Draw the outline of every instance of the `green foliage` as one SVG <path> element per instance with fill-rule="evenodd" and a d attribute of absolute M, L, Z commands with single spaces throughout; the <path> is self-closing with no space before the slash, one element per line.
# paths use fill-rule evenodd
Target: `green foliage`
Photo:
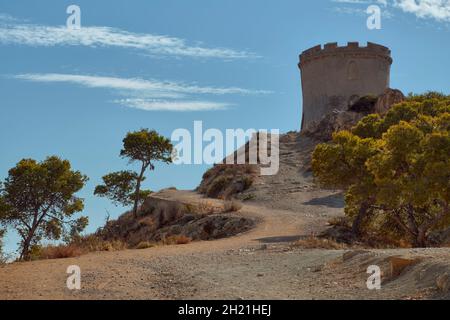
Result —
<path fill-rule="evenodd" d="M 125 206 L 134 204 L 133 212 L 136 217 L 139 204 L 150 194 L 150 190 L 141 190 L 141 183 L 145 179 L 144 175 L 147 169 L 151 170 L 155 170 L 154 162 L 172 163 L 173 146 L 169 140 L 155 131 L 146 129 L 142 129 L 139 131 L 133 132 L 129 132 L 123 140 L 123 148 L 120 153 L 120 156 L 128 159 L 130 163 L 138 162 L 140 165 L 140 169 L 139 173 L 127 171 L 114 172 L 103 177 L 104 184 L 96 187 L 94 194 L 100 196 L 109 198 L 116 204 L 121 204 Z"/>
<path fill-rule="evenodd" d="M 33 245 L 37 245 L 43 239 L 59 239 L 73 228 L 79 230 L 86 225 L 79 221 L 87 222 L 86 218 L 80 218 L 76 220 L 69 220 L 74 214 L 83 210 L 83 200 L 74 195 L 84 186 L 88 178 L 77 171 L 72 171 L 69 161 L 52 156 L 41 162 L 30 159 L 23 159 L 13 168 L 9 170 L 8 176 L 0 190 L 0 222 L 5 226 L 15 228 L 21 237 L 21 259 L 30 259 L 30 249 Z"/>
<path fill-rule="evenodd" d="M 64 237 L 65 242 L 69 244 L 74 242 L 81 238 L 82 236 L 81 234 L 89 224 L 89 218 L 85 216 L 82 216 L 72 222 L 72 223 L 69 230 Z"/>
<path fill-rule="evenodd" d="M 347 188 L 354 184 L 365 183 L 368 176 L 367 169 L 364 165 L 368 158 L 376 154 L 379 146 L 376 140 L 361 138 L 348 131 L 341 131 L 333 134 L 333 144 L 321 144 L 316 147 L 313 156 L 312 164 L 313 170 L 321 184 L 328 187 L 343 189 Z"/>
<path fill-rule="evenodd" d="M 359 137 L 364 138 L 381 138 L 381 127 L 382 121 L 379 114 L 370 114 L 359 121 L 356 125 L 352 130 L 352 133 Z"/>
<path fill-rule="evenodd" d="M 410 95 L 407 100 L 392 107 L 383 118 L 374 114 L 364 117 L 350 132 L 342 131 L 334 134 L 331 143 L 318 145 L 314 151 L 312 164 L 313 170 L 318 182 L 325 186 L 344 190 L 346 194 L 346 214 L 353 219 L 354 231 L 374 232 L 398 241 L 407 241 L 414 246 L 423 246 L 431 244 L 430 234 L 450 227 L 450 212 L 449 208 L 450 196 L 450 96 L 434 93 L 428 93 L 424 95 Z"/>
<path fill-rule="evenodd" d="M 100 185 L 95 188 L 94 194 L 101 197 L 105 197 L 111 200 L 114 204 L 119 205 L 128 206 L 134 203 L 135 197 L 135 192 L 139 176 L 137 173 L 130 171 L 120 171 L 106 175 L 102 178 L 104 183 L 103 185 Z M 143 190 L 140 193 L 140 199 L 144 199 L 152 192 Z M 142 177 L 141 181 L 145 181 L 145 177 Z"/>
<path fill-rule="evenodd" d="M 170 140 L 158 134 L 155 130 L 141 129 L 140 131 L 134 132 L 129 132 L 123 140 L 123 148 L 119 154 L 123 157 L 128 158 L 130 162 L 136 161 L 141 163 L 145 166 L 150 166 L 150 170 L 154 169 L 152 162 L 155 161 L 160 161 L 166 163 L 172 163 L 172 155 L 173 147 Z"/>

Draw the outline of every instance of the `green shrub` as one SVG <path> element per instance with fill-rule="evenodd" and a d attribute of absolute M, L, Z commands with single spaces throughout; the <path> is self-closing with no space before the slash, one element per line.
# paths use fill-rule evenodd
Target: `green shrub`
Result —
<path fill-rule="evenodd" d="M 317 182 L 327 188 L 336 188 L 345 191 L 345 213 L 352 223 L 352 231 L 355 236 L 364 238 L 369 235 L 381 243 L 395 242 L 406 243 L 414 247 L 432 246 L 438 243 L 432 235 L 445 232 L 450 226 L 450 97 L 433 92 L 423 95 L 411 96 L 401 103 L 393 105 L 384 116 L 369 115 L 364 118 L 350 131 L 334 132 L 332 142 L 317 145 L 312 156 L 312 168 Z"/>
<path fill-rule="evenodd" d="M 212 183 L 209 187 L 207 191 L 207 196 L 212 198 L 216 198 L 222 193 L 223 193 L 230 184 L 232 181 L 232 177 L 228 176 L 218 176 Z"/>

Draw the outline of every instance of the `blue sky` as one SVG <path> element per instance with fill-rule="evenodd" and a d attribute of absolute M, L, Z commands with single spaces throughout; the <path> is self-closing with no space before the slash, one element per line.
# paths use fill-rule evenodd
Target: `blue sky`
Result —
<path fill-rule="evenodd" d="M 91 180 L 79 195 L 86 199 L 84 214 L 90 217 L 89 233 L 104 223 L 107 209 L 114 219 L 125 209 L 114 207 L 108 200 L 92 197 L 93 190 L 105 173 L 127 168 L 126 161 L 118 157 L 122 139 L 128 131 L 150 127 L 169 137 L 176 128 L 192 129 L 194 120 L 202 120 L 205 128 L 273 128 L 285 132 L 299 129 L 301 110 L 300 76 L 297 66 L 299 53 L 312 46 L 336 41 L 343 46 L 347 41 L 376 42 L 391 48 L 394 61 L 391 73 L 391 87 L 401 89 L 404 93 L 431 90 L 448 92 L 450 61 L 450 0 L 398 0 L 392 1 L 338 0 L 303 1 L 295 0 L 270 1 L 266 0 L 199 0 L 69 1 L 53 0 L 29 1 L 17 0 L 0 3 L 0 140 L 0 179 L 5 179 L 8 170 L 23 158 L 43 159 L 54 154 L 70 160 L 74 168 L 89 176 Z M 155 171 L 147 175 L 146 187 L 156 190 L 172 186 L 183 189 L 196 187 L 207 167 L 203 165 L 158 165 Z M 81 33 L 71 35 L 66 28 L 66 7 L 76 3 L 81 9 Z M 382 11 L 382 30 L 367 30 L 365 9 L 372 4 L 378 4 Z M 13 232 L 9 232 L 6 243 L 8 251 L 13 251 L 18 240 Z"/>

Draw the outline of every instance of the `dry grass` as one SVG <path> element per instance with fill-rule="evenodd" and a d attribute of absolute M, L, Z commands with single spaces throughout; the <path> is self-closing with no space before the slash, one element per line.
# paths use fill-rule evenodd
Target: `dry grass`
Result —
<path fill-rule="evenodd" d="M 214 205 L 213 204 L 206 200 L 202 201 L 196 206 L 196 213 L 201 214 L 214 214 L 216 211 L 216 209 Z"/>
<path fill-rule="evenodd" d="M 95 234 L 91 234 L 80 239 L 74 244 L 78 246 L 86 252 L 109 251 L 118 251 L 123 250 L 129 248 L 125 242 L 116 239 L 112 240 L 104 240 Z"/>
<path fill-rule="evenodd" d="M 229 199 L 238 194 L 250 188 L 257 176 L 257 166 L 248 164 L 236 165 L 218 164 L 204 173 L 201 183 L 197 189 L 200 193 L 205 194 L 210 198 Z"/>
<path fill-rule="evenodd" d="M 153 242 L 145 241 L 143 241 L 139 243 L 135 248 L 136 249 L 145 249 L 155 247 L 157 244 Z"/>
<path fill-rule="evenodd" d="M 340 216 L 336 217 L 333 217 L 328 220 L 328 224 L 331 226 L 335 226 L 350 227 L 351 225 L 350 221 L 349 221 L 348 217 L 344 216 Z"/>
<path fill-rule="evenodd" d="M 184 235 L 172 235 L 174 236 L 170 236 L 162 240 L 162 243 L 166 245 L 172 245 L 177 244 L 175 245 L 187 244 L 191 242 L 192 240 L 192 239 Z"/>
<path fill-rule="evenodd" d="M 335 250 L 344 249 L 348 248 L 348 246 L 344 244 L 336 242 L 336 241 L 328 239 L 323 238 L 319 238 L 315 236 L 310 236 L 307 238 L 298 240 L 291 245 L 294 247 L 298 247 L 306 249 L 324 249 Z"/>
<path fill-rule="evenodd" d="M 100 249 L 101 250 L 94 250 L 97 251 L 119 251 L 124 250 L 128 248 L 128 245 L 122 241 L 120 240 L 113 240 L 111 241 L 103 241 L 101 246 Z"/>
<path fill-rule="evenodd" d="M 247 194 L 242 197 L 242 201 L 250 201 L 255 199 L 256 197 L 256 195 L 252 193 L 248 193 L 250 194 Z"/>
<path fill-rule="evenodd" d="M 39 248 L 38 250 L 34 250 L 32 256 L 32 260 L 56 259 L 60 259 L 73 257 L 77 257 L 85 253 L 85 251 L 77 245 L 72 244 L 70 245 L 61 245 L 55 246 L 51 245 L 44 247 Z"/>
<path fill-rule="evenodd" d="M 224 202 L 224 206 L 223 211 L 228 213 L 229 212 L 236 212 L 242 209 L 242 204 L 238 201 L 234 199 L 232 200 L 226 201 Z"/>
<path fill-rule="evenodd" d="M 43 246 L 45 247 L 37 246 L 33 247 L 31 251 L 32 260 L 55 259 L 77 257 L 91 252 L 108 251 L 120 251 L 128 248 L 127 244 L 122 241 L 118 240 L 104 241 L 94 234 L 80 238 L 75 242 L 69 244 L 53 245 Z"/>

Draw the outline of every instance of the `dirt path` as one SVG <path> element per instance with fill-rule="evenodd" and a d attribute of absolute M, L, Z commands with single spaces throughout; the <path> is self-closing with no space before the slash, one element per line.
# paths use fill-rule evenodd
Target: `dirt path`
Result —
<path fill-rule="evenodd" d="M 107 252 L 93 253 L 76 258 L 11 264 L 0 269 L 0 299 L 32 298 L 55 299 L 78 298 L 86 299 L 117 298 L 188 298 L 208 296 L 212 294 L 211 298 L 247 296 L 251 291 L 245 283 L 245 274 L 251 272 L 255 277 L 264 272 L 264 266 L 260 266 L 260 273 L 247 257 L 259 248 L 274 247 L 263 251 L 277 251 L 276 244 L 290 242 L 317 229 L 325 220 L 313 219 L 311 214 L 303 214 L 290 211 L 269 209 L 254 205 L 244 205 L 239 214 L 244 216 L 256 218 L 259 222 L 255 228 L 248 232 L 234 237 L 212 241 L 200 241 L 185 245 L 156 247 L 144 250 L 128 250 L 120 252 Z M 195 203 L 207 201 L 221 207 L 221 200 L 205 199 L 193 192 L 167 190 L 156 195 L 165 199 L 175 199 L 187 203 Z M 77 292 L 71 292 L 65 288 L 66 270 L 69 265 L 79 265 L 82 271 L 83 290 Z M 219 277 L 231 276 L 236 282 L 234 290 L 227 292 Z M 194 265 L 196 272 L 188 277 L 188 272 Z M 261 292 L 261 288 L 255 288 L 254 293 Z M 270 297 L 270 290 L 263 296 Z"/>
<path fill-rule="evenodd" d="M 163 246 L 142 250 L 132 250 L 94 253 L 76 258 L 18 263 L 0 268 L 0 299 L 324 299 L 423 298 L 435 295 L 434 280 L 439 273 L 449 272 L 450 251 L 446 248 L 434 249 L 373 250 L 345 263 L 341 262 L 344 250 L 325 250 L 321 249 L 305 250 L 290 247 L 290 243 L 298 238 L 322 230 L 328 217 L 320 211 L 331 212 L 319 206 L 312 206 L 309 211 L 298 212 L 270 209 L 252 204 L 243 207 L 239 214 L 256 218 L 261 222 L 252 230 L 227 239 L 194 242 L 186 245 Z M 397 255 L 424 258 L 421 263 L 401 278 L 383 285 L 383 290 L 371 291 L 366 288 L 366 265 L 385 261 L 387 256 Z M 219 200 L 205 199 L 193 192 L 168 190 L 156 195 L 165 199 L 175 199 L 188 203 L 207 201 L 218 206 L 222 205 Z M 71 265 L 79 265 L 82 271 L 82 290 L 70 292 L 66 287 L 66 268 Z M 419 278 L 427 280 L 418 283 Z"/>

